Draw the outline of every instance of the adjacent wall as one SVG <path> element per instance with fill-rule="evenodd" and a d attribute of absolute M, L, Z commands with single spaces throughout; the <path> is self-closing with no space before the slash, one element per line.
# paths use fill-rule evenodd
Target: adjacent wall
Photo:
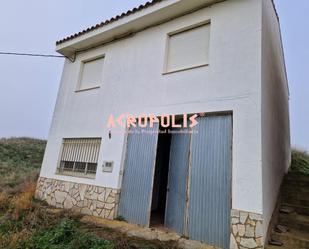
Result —
<path fill-rule="evenodd" d="M 280 186 L 284 175 L 290 164 L 290 136 L 289 113 L 289 99 L 288 85 L 286 73 L 279 24 L 271 0 L 263 0 L 262 36 L 262 157 L 263 189 L 263 207 L 264 229 L 264 234 L 266 234 L 269 223 L 276 204 Z"/>

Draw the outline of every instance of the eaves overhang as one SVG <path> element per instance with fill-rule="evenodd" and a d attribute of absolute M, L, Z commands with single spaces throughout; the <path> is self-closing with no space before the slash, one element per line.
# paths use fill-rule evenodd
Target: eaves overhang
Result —
<path fill-rule="evenodd" d="M 56 43 L 56 51 L 65 56 L 74 59 L 77 53 L 85 51 L 114 41 L 134 34 L 148 28 L 171 20 L 181 16 L 222 1 L 227 1 L 225 0 L 155 0 L 146 4 L 122 14 L 95 26 L 63 39 Z"/>

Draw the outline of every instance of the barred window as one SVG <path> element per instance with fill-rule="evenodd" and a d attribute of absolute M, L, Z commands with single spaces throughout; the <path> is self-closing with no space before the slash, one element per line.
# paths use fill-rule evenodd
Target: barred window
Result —
<path fill-rule="evenodd" d="M 98 161 L 99 152 L 101 143 L 101 138 L 65 138 L 63 140 L 61 156 L 60 161 L 58 168 L 58 173 L 66 175 L 94 177 L 96 173 Z"/>

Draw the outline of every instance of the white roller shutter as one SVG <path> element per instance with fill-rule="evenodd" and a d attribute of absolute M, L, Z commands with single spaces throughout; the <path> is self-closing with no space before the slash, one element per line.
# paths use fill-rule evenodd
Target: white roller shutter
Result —
<path fill-rule="evenodd" d="M 104 57 L 103 59 L 102 57 L 97 59 L 89 61 L 83 62 L 81 74 L 80 85 L 79 90 L 87 89 L 96 87 L 100 86 L 102 82 L 102 77 L 103 69 Z"/>
<path fill-rule="evenodd" d="M 208 64 L 209 52 L 210 28 L 210 24 L 206 24 L 198 27 L 187 30 L 177 33 L 169 35 L 167 56 L 166 67 L 167 72 L 175 71 Z"/>

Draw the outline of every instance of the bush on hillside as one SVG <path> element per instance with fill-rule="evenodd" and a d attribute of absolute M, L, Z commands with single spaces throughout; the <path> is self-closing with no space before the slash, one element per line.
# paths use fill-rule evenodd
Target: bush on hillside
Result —
<path fill-rule="evenodd" d="M 293 149 L 295 150 L 292 151 L 292 157 L 291 170 L 295 172 L 301 173 L 307 175 L 309 175 L 309 155 L 307 152 Z"/>
<path fill-rule="evenodd" d="M 76 221 L 71 219 L 65 218 L 57 225 L 48 230 L 38 232 L 33 235 L 27 240 L 21 241 L 15 248 L 42 249 L 86 249 L 84 248 L 93 249 L 113 249 L 114 247 L 112 243 L 106 240 L 98 238 L 94 235 L 86 233 L 82 233 L 78 230 L 76 225 Z"/>

